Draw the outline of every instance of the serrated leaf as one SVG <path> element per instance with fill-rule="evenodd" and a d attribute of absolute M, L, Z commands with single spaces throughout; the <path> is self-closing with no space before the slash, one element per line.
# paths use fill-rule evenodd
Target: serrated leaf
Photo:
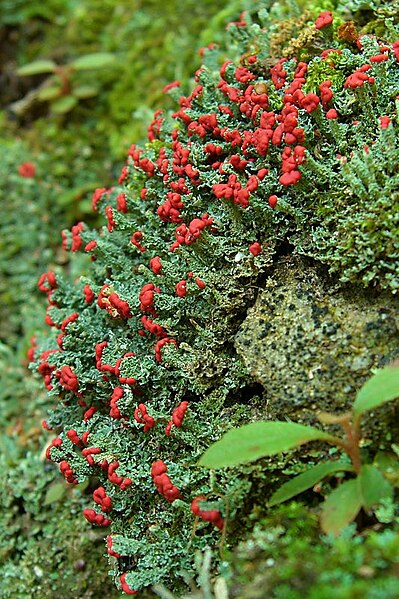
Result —
<path fill-rule="evenodd" d="M 77 98 L 82 99 L 84 99 L 96 96 L 99 92 L 99 90 L 97 87 L 93 86 L 85 85 L 84 85 L 76 87 L 73 91 L 73 95 Z"/>
<path fill-rule="evenodd" d="M 48 505 L 62 498 L 66 491 L 66 486 L 64 482 L 57 482 L 48 488 L 46 494 L 43 504 Z"/>
<path fill-rule="evenodd" d="M 110 53 L 95 53 L 82 56 L 73 61 L 70 66 L 79 71 L 84 70 L 89 70 L 93 69 L 102 68 L 109 66 L 115 62 L 115 56 Z"/>
<path fill-rule="evenodd" d="M 353 410 L 355 414 L 359 415 L 367 411 L 380 406 L 387 402 L 399 397 L 399 367 L 389 366 L 380 370 L 371 378 L 365 383 L 358 393 L 353 406 Z"/>
<path fill-rule="evenodd" d="M 34 75 L 39 74 L 50 73 L 54 72 L 57 65 L 51 60 L 42 59 L 44 60 L 38 60 L 27 64 L 17 69 L 17 75 L 26 76 Z"/>
<path fill-rule="evenodd" d="M 52 112 L 56 114 L 64 114 L 70 111 L 77 105 L 78 101 L 74 96 L 69 95 L 63 97 L 56 100 L 52 103 L 51 108 Z"/>
<path fill-rule="evenodd" d="M 326 462 L 317 465 L 311 468 L 297 476 L 281 486 L 271 497 L 267 505 L 271 507 L 277 504 L 285 501 L 312 487 L 319 482 L 325 477 L 335 472 L 344 471 L 353 471 L 353 468 L 350 464 L 337 462 Z"/>
<path fill-rule="evenodd" d="M 59 87 L 48 87 L 41 89 L 38 94 L 38 99 L 42 101 L 49 101 L 53 100 L 61 95 L 61 88 Z"/>
<path fill-rule="evenodd" d="M 335 440 L 332 436 L 317 429 L 296 423 L 278 422 L 258 422 L 245 425 L 237 429 L 233 429 L 229 431 L 206 451 L 199 461 L 199 465 L 211 468 L 219 468 L 241 464 L 256 460 L 262 457 L 274 455 L 281 452 L 286 451 L 312 440 Z"/>
<path fill-rule="evenodd" d="M 331 492 L 323 504 L 321 516 L 321 525 L 322 529 L 326 534 L 331 533 L 338 536 L 343 529 L 351 522 L 355 519 L 362 506 L 362 499 L 357 478 L 344 482 Z"/>
<path fill-rule="evenodd" d="M 368 509 L 379 504 L 384 499 L 392 498 L 393 494 L 393 489 L 390 483 L 386 480 L 382 474 L 375 466 L 369 465 L 365 465 L 361 469 L 358 479 L 359 488 L 362 498 L 363 508 Z"/>

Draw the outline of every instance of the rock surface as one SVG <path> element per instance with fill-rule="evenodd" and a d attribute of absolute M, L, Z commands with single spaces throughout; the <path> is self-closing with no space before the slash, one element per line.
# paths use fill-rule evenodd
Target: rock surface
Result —
<path fill-rule="evenodd" d="M 264 387 L 267 401 L 267 417 L 271 419 L 290 419 L 300 422 L 314 422 L 316 411 L 342 412 L 349 409 L 357 391 L 370 376 L 373 370 L 390 362 L 399 355 L 399 321 L 398 300 L 389 293 L 379 293 L 351 287 L 345 289 L 338 287 L 323 275 L 323 270 L 310 264 L 298 257 L 284 257 L 277 262 L 236 336 L 235 345 L 254 379 Z"/>

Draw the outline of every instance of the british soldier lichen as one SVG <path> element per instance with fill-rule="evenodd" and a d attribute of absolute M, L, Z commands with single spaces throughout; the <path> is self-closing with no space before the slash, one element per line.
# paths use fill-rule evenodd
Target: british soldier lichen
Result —
<path fill-rule="evenodd" d="M 361 35 L 354 45 L 337 36 L 333 13 L 321 10 L 306 19 L 306 44 L 316 44 L 306 61 L 286 52 L 269 62 L 268 2 L 261 2 L 228 27 L 231 56 L 212 46 L 204 51 L 204 65 L 196 72 L 194 89 L 188 97 L 181 95 L 177 81 L 166 88 L 179 104 L 173 114 L 157 112 L 149 128 L 149 143 L 143 148 L 132 146 L 116 187 L 93 192 L 93 209 L 104 214 L 104 227 L 95 231 L 80 223 L 63 234 L 64 247 L 90 256 L 84 274 L 73 283 L 51 272 L 42 276 L 39 288 L 49 296 L 46 322 L 53 330 L 48 340 L 37 340 L 33 349 L 34 362 L 56 404 L 46 423 L 60 434 L 47 451 L 72 485 L 94 475 L 99 483 L 93 494 L 94 505 L 84 510 L 88 522 L 111 527 L 109 546 L 115 574 L 127 594 L 161 581 L 177 588 L 183 571 L 191 571 L 194 550 L 217 544 L 218 535 L 233 518 L 251 484 L 221 474 L 216 480 L 195 466 L 199 456 L 226 428 L 249 417 L 251 406 L 233 402 L 251 379 L 234 347 L 233 337 L 254 299 L 260 278 L 287 244 L 327 265 L 338 279 L 397 291 L 399 284 L 397 97 L 399 93 L 399 43 Z M 201 499 L 219 502 L 217 510 L 202 509 Z"/>

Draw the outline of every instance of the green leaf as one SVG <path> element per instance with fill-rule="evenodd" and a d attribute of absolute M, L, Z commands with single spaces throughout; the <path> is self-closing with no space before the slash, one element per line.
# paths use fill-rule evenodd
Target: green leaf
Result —
<path fill-rule="evenodd" d="M 367 381 L 358 393 L 353 406 L 353 410 L 355 414 L 359 415 L 367 411 L 380 406 L 387 402 L 399 397 L 399 367 L 389 366 L 379 371 Z"/>
<path fill-rule="evenodd" d="M 393 489 L 390 483 L 386 480 L 382 474 L 375 466 L 369 465 L 364 465 L 361 469 L 358 479 L 359 488 L 362 498 L 363 508 L 368 509 L 379 504 L 383 500 L 392 498 L 393 494 Z"/>
<path fill-rule="evenodd" d="M 57 98 L 61 95 L 61 87 L 57 86 L 57 87 L 53 86 L 55 87 L 47 87 L 40 90 L 37 96 L 39 100 L 44 101 L 49 101 L 53 100 Z"/>
<path fill-rule="evenodd" d="M 60 98 L 54 101 L 51 105 L 51 109 L 53 113 L 58 114 L 64 114 L 70 111 L 77 105 L 78 101 L 74 96 L 69 95 Z"/>
<path fill-rule="evenodd" d="M 351 479 L 340 484 L 326 499 L 322 506 L 321 521 L 322 530 L 326 533 L 331 533 L 338 536 L 344 527 L 354 520 L 362 506 L 362 497 L 359 488 L 358 479 Z"/>
<path fill-rule="evenodd" d="M 281 486 L 271 497 L 267 505 L 271 507 L 279 503 L 283 502 L 312 487 L 326 476 L 335 472 L 344 471 L 353 471 L 353 468 L 350 464 L 337 462 L 328 462 L 319 464 L 311 468 L 297 476 Z"/>
<path fill-rule="evenodd" d="M 79 201 L 79 209 L 81 209 L 80 203 L 81 199 L 86 193 L 91 192 L 95 187 L 95 183 L 90 181 L 79 186 L 74 187 L 63 191 L 57 195 L 56 200 L 57 204 L 63 208 L 69 207 L 75 203 Z M 90 206 L 91 208 L 91 201 Z"/>
<path fill-rule="evenodd" d="M 51 60 L 44 59 L 29 63 L 17 69 L 17 75 L 26 76 L 40 74 L 49 73 L 54 72 L 57 65 Z"/>
<path fill-rule="evenodd" d="M 80 99 L 84 99 L 96 96 L 99 92 L 99 91 L 98 87 L 86 85 L 83 85 L 75 88 L 74 87 L 73 94 L 75 97 Z"/>
<path fill-rule="evenodd" d="M 244 463 L 256 460 L 262 457 L 274 455 L 291 449 L 309 441 L 318 440 L 333 441 L 334 437 L 312 427 L 290 422 L 256 422 L 229 431 L 206 451 L 199 461 L 199 465 L 211 468 L 220 468 Z"/>
<path fill-rule="evenodd" d="M 48 505 L 62 498 L 65 493 L 67 488 L 64 482 L 57 482 L 48 488 L 46 494 L 43 504 Z"/>
<path fill-rule="evenodd" d="M 84 70 L 89 70 L 93 69 L 102 68 L 109 66 L 115 62 L 115 57 L 112 53 L 95 53 L 82 56 L 72 62 L 70 66 L 79 71 Z"/>

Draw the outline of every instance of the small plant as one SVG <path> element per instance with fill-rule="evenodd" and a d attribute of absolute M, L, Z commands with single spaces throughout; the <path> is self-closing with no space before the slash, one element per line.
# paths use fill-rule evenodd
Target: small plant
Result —
<path fill-rule="evenodd" d="M 324 441 L 335 446 L 346 454 L 351 460 L 332 460 L 317 464 L 281 486 L 271 497 L 268 503 L 270 507 L 285 501 L 314 486 L 327 476 L 341 472 L 353 473 L 355 477 L 344 481 L 332 491 L 323 504 L 321 516 L 321 525 L 324 532 L 338 535 L 345 526 L 354 520 L 362 508 L 368 512 L 385 500 L 392 499 L 394 486 L 398 486 L 398 480 L 389 481 L 384 475 L 383 468 L 377 460 L 372 464 L 363 464 L 360 448 L 362 436 L 360 423 L 362 415 L 368 411 L 374 409 L 399 396 L 399 367 L 389 366 L 377 372 L 358 392 L 351 412 L 339 416 L 321 412 L 318 417 L 323 424 L 340 425 L 346 434 L 343 438 L 338 437 L 309 426 L 291 422 L 257 422 L 248 424 L 228 432 L 208 449 L 199 461 L 199 465 L 217 469 L 245 463 L 293 449 L 311 441 Z"/>
<path fill-rule="evenodd" d="M 52 74 L 42 85 L 37 94 L 37 99 L 41 101 L 50 103 L 52 112 L 56 114 L 64 114 L 71 111 L 78 104 L 79 100 L 90 98 L 96 96 L 99 92 L 99 87 L 94 84 L 87 84 L 82 77 L 73 78 L 75 73 L 89 71 L 109 67 L 114 63 L 116 57 L 112 54 L 107 52 L 101 52 L 83 55 L 64 65 L 58 65 L 52 60 L 48 59 L 38 60 L 27 64 L 21 67 L 17 70 L 17 74 L 21 76 L 30 76 L 49 73 Z"/>

